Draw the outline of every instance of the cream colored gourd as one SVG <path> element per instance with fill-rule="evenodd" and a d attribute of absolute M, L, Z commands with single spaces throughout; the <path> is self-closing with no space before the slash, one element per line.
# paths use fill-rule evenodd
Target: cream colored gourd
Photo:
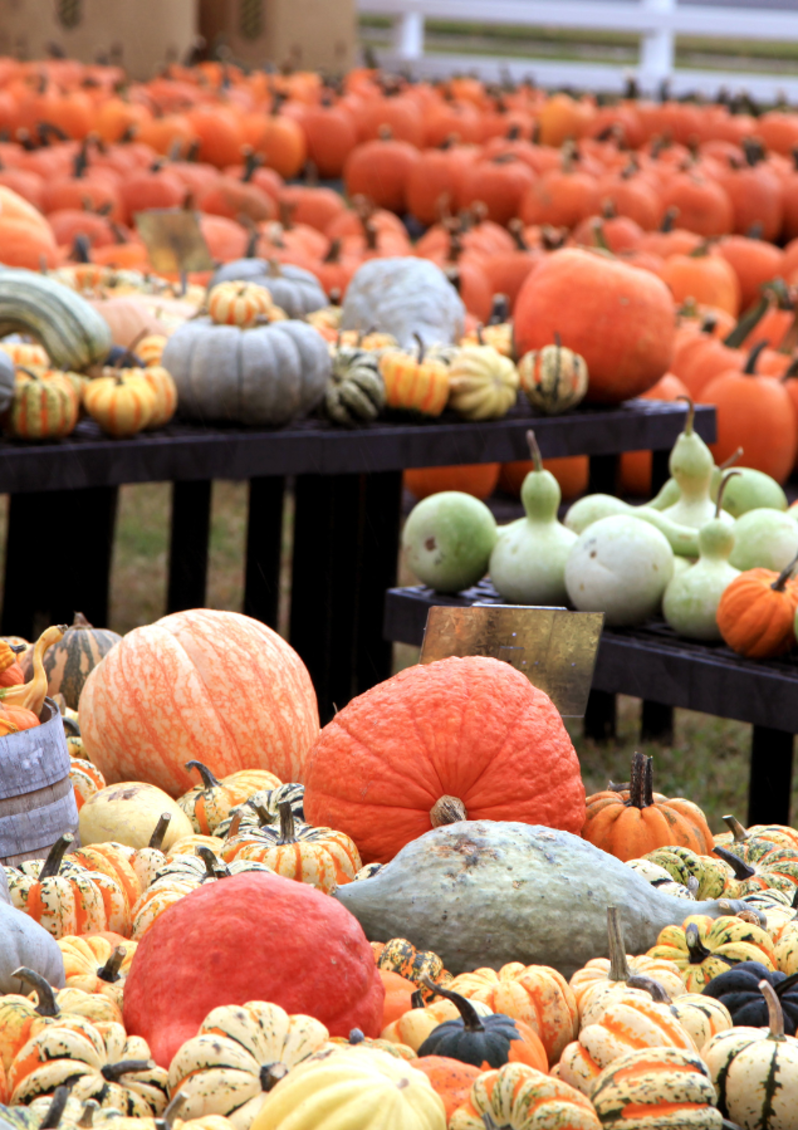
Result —
<path fill-rule="evenodd" d="M 562 525 L 557 517 L 561 496 L 559 484 L 553 475 L 543 467 L 540 451 L 533 432 L 529 430 L 527 437 L 534 465 L 522 483 L 521 498 L 527 516 L 501 529 L 490 559 L 489 572 L 494 586 L 506 601 L 516 604 L 555 605 L 562 604 L 566 598 L 564 574 L 568 555 L 578 536 Z"/>
<path fill-rule="evenodd" d="M 716 508 L 710 493 L 712 475 L 715 465 L 711 451 L 694 430 L 694 404 L 688 397 L 678 397 L 687 401 L 689 408 L 685 428 L 678 438 L 670 454 L 669 469 L 672 477 L 679 489 L 680 495 L 678 501 L 661 512 L 671 521 L 684 526 L 699 528 L 714 517 Z M 734 521 L 728 514 L 724 519 L 730 524 Z"/>
<path fill-rule="evenodd" d="M 565 568 L 565 585 L 569 597 L 576 610 L 604 612 L 606 625 L 627 626 L 642 623 L 658 610 L 666 587 L 673 573 L 673 552 L 665 536 L 653 527 L 630 516 L 618 515 L 595 522 L 580 536 L 570 551 Z"/>
<path fill-rule="evenodd" d="M 123 782 L 102 788 L 82 806 L 79 815 L 79 832 L 82 845 L 112 841 L 137 849 L 147 848 L 162 816 L 169 813 L 170 820 L 162 841 L 164 850 L 168 851 L 177 840 L 193 833 L 191 821 L 174 800 L 156 786 L 141 782 Z"/>
<path fill-rule="evenodd" d="M 586 496 L 576 501 L 569 509 L 565 517 L 564 526 L 580 535 L 592 524 L 604 518 L 621 515 L 633 517 L 659 530 L 666 538 L 675 554 L 689 558 L 698 558 L 698 538 L 696 529 L 674 523 L 662 513 L 650 506 L 632 506 L 614 496 L 599 493 Z"/>
<path fill-rule="evenodd" d="M 767 507 L 747 511 L 734 524 L 735 544 L 729 559 L 731 564 L 741 571 L 760 567 L 779 572 L 798 554 L 798 525 L 789 513 L 783 513 Z"/>
<path fill-rule="evenodd" d="M 512 361 L 497 351 L 493 346 L 481 344 L 464 348 L 455 357 L 449 369 L 449 395 L 448 406 L 465 419 L 472 420 L 498 419 L 504 417 L 516 401 L 519 385 L 518 371 Z"/>
<path fill-rule="evenodd" d="M 681 635 L 694 639 L 719 642 L 722 638 L 716 619 L 718 605 L 725 589 L 740 573 L 728 562 L 735 543 L 734 529 L 720 516 L 725 485 L 731 477 L 737 475 L 737 471 L 728 471 L 718 493 L 715 518 L 703 525 L 698 535 L 700 557 L 696 564 L 672 579 L 665 592 L 663 600 L 663 614 L 670 626 Z"/>

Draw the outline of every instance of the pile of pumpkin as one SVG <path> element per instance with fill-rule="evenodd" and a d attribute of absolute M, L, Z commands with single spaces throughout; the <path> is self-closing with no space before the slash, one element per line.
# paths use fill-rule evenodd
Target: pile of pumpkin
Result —
<path fill-rule="evenodd" d="M 198 610 L 169 616 L 116 642 L 84 623 L 49 630 L 33 651 L 31 688 L 62 694 L 77 774 L 90 765 L 95 790 L 81 786 L 80 847 L 64 834 L 46 857 L 5 868 L 9 902 L 0 894 L 0 1091 L 3 1128 L 115 1126 L 120 1130 L 196 1123 L 196 1130 L 297 1130 L 305 1126 L 398 1130 L 539 1130 L 552 1124 L 589 1130 L 694 1125 L 721 1130 L 723 1117 L 748 1130 L 794 1128 L 798 1005 L 798 834 L 786 825 L 743 829 L 729 816 L 730 832 L 714 837 L 695 803 L 654 793 L 650 757 L 634 756 L 629 781 L 586 799 L 575 752 L 552 701 L 506 663 L 474 656 L 410 668 L 349 703 L 321 732 L 307 672 L 291 648 L 265 626 L 237 614 Z"/>

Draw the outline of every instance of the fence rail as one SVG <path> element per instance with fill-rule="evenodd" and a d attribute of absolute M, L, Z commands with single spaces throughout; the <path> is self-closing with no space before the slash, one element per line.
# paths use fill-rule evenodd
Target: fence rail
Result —
<path fill-rule="evenodd" d="M 721 85 L 744 88 L 759 98 L 775 99 L 781 95 L 798 100 L 798 73 L 745 73 L 733 70 L 676 70 L 675 45 L 677 35 L 752 41 L 798 42 L 798 11 L 761 7 L 753 0 L 748 7 L 731 7 L 663 0 L 521 0 L 419 0 L 357 0 L 361 14 L 388 16 L 393 22 L 391 51 L 383 61 L 389 64 L 407 66 L 421 75 L 430 76 L 469 71 L 491 80 L 505 73 L 518 78 L 531 72 L 544 85 L 579 85 L 608 90 L 621 90 L 627 75 L 634 72 L 641 90 L 652 93 L 666 79 L 677 94 L 690 90 L 712 95 Z M 487 25 L 550 28 L 623 33 L 640 36 L 639 63 L 634 67 L 574 62 L 448 54 L 425 53 L 425 21 L 429 19 Z"/>

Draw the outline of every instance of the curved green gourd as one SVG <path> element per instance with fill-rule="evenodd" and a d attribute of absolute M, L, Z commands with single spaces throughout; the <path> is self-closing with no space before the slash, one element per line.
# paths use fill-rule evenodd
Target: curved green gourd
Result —
<path fill-rule="evenodd" d="M 2 268 L 0 272 L 0 337 L 19 331 L 30 334 L 42 343 L 55 367 L 81 371 L 106 358 L 112 346 L 111 330 L 100 314 L 83 298 L 68 287 L 46 276 L 27 270 Z"/>
<path fill-rule="evenodd" d="M 698 531 L 694 528 L 679 525 L 671 520 L 663 513 L 649 506 L 634 507 L 613 496 L 601 494 L 587 495 L 573 504 L 566 515 L 564 526 L 579 535 L 595 522 L 603 518 L 618 515 L 630 515 L 648 523 L 658 529 L 667 539 L 674 553 L 686 557 L 698 558 Z"/>
<path fill-rule="evenodd" d="M 669 464 L 671 475 L 679 489 L 679 499 L 661 512 L 665 517 L 679 525 L 699 528 L 713 517 L 715 506 L 710 496 L 712 474 L 715 464 L 711 451 L 694 429 L 694 405 L 690 398 L 682 396 L 677 399 L 686 400 L 689 407 L 685 428 L 678 438 L 670 455 Z"/>
<path fill-rule="evenodd" d="M 786 495 L 781 486 L 770 476 L 753 468 L 741 467 L 738 475 L 725 489 L 723 508 L 736 519 L 751 510 L 764 508 L 782 512 L 787 511 L 788 501 Z M 710 497 L 717 500 L 719 487 L 723 477 L 723 468 L 717 467 L 713 470 L 710 488 Z M 738 449 L 741 456 L 743 449 Z"/>
<path fill-rule="evenodd" d="M 543 468 L 540 451 L 533 432 L 529 431 L 526 435 L 535 468 L 526 475 L 521 490 L 521 500 L 527 516 L 510 524 L 499 532 L 499 537 L 490 558 L 489 573 L 495 587 L 504 599 L 516 603 L 552 605 L 564 603 L 566 596 L 564 575 L 566 559 L 578 536 L 559 522 L 557 516 L 561 495 L 559 484 L 553 475 Z"/>
<path fill-rule="evenodd" d="M 768 508 L 760 508 L 746 511 L 735 523 L 735 545 L 730 558 L 731 564 L 742 571 L 758 567 L 780 571 L 798 553 L 798 525 L 790 514 Z"/>
<path fill-rule="evenodd" d="M 731 478 L 741 473 L 732 469 L 725 476 L 718 492 L 715 517 L 703 525 L 698 534 L 700 556 L 698 562 L 685 572 L 673 577 L 666 590 L 663 600 L 663 613 L 666 620 L 679 634 L 692 639 L 720 641 L 722 637 L 717 625 L 716 615 L 719 602 L 726 587 L 740 572 L 728 562 L 736 541 L 734 530 L 720 515 L 725 490 Z"/>

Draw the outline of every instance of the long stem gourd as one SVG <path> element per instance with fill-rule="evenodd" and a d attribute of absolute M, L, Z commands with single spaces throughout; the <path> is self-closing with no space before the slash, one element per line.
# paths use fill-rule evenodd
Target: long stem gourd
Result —
<path fill-rule="evenodd" d="M 43 655 L 51 645 L 61 640 L 67 630 L 67 625 L 55 625 L 46 629 L 40 636 L 33 648 L 33 677 L 28 683 L 0 688 L 0 700 L 3 704 L 17 706 L 30 710 L 38 716 L 41 712 L 48 689 L 48 677 L 43 662 Z"/>

